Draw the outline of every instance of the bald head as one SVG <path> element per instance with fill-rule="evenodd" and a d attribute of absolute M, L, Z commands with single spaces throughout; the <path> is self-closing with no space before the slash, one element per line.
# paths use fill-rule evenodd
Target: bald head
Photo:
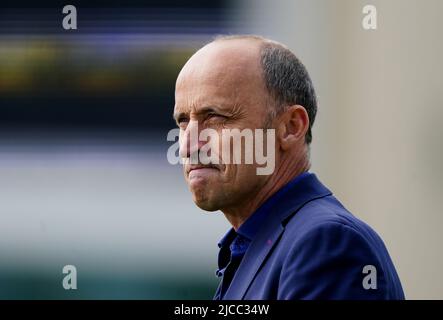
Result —
<path fill-rule="evenodd" d="M 260 55 L 261 41 L 254 39 L 234 39 L 229 41 L 220 40 L 216 40 L 206 45 L 196 52 L 187 62 L 180 72 L 177 83 L 179 85 L 182 81 L 182 77 L 189 73 L 198 72 L 203 75 L 210 68 L 211 73 L 226 74 L 233 72 L 238 76 L 242 76 L 244 71 L 251 76 L 261 76 L 262 72 L 260 61 Z"/>

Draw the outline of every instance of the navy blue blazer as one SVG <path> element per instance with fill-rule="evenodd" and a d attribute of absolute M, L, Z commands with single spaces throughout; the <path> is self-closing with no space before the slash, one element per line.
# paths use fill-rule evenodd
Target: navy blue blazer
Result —
<path fill-rule="evenodd" d="M 313 174 L 308 174 L 300 179 L 272 208 L 247 250 L 223 299 L 228 300 L 248 299 L 265 300 L 285 299 L 404 299 L 402 287 L 394 266 L 386 248 L 379 236 L 367 225 L 352 215 Z"/>

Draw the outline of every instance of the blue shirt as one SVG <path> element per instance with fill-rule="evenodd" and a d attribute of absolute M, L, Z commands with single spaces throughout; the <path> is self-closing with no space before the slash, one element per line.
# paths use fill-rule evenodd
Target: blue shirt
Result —
<path fill-rule="evenodd" d="M 306 172 L 299 175 L 271 196 L 241 225 L 237 231 L 233 228 L 230 229 L 217 245 L 220 249 L 218 259 L 218 269 L 216 270 L 216 274 L 221 280 L 221 286 L 219 294 L 214 298 L 217 300 L 221 300 L 228 289 L 238 267 L 250 244 L 262 226 L 264 221 L 283 195 L 293 187 L 301 178 L 310 174 Z"/>

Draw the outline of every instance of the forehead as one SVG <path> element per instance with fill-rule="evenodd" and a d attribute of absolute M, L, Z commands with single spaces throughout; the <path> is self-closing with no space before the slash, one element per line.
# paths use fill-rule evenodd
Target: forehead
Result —
<path fill-rule="evenodd" d="M 260 45 L 257 41 L 223 40 L 209 44 L 198 51 L 190 58 L 181 71 L 177 79 L 176 86 L 176 111 L 191 108 L 196 108 L 203 107 L 209 104 L 225 105 L 240 104 L 244 105 L 262 99 L 266 91 L 262 74 L 262 69 L 260 63 Z"/>

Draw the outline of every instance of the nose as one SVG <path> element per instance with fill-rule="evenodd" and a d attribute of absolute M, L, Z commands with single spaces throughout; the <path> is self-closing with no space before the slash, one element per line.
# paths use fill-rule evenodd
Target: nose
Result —
<path fill-rule="evenodd" d="M 179 156 L 182 158 L 191 158 L 192 155 L 198 155 L 199 150 L 205 143 L 199 139 L 199 134 L 198 121 L 194 120 L 190 120 L 188 124 L 185 131 L 180 134 L 179 141 Z"/>

